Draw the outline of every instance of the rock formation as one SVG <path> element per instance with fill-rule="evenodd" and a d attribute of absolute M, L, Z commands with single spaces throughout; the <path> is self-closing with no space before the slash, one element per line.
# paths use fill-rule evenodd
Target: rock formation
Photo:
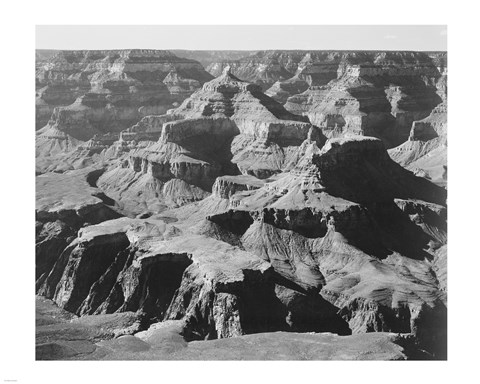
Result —
<path fill-rule="evenodd" d="M 265 92 L 266 94 L 282 104 L 285 104 L 290 96 L 302 93 L 308 89 L 309 85 L 306 81 L 295 75 L 289 79 L 282 81 L 277 81 Z"/>
<path fill-rule="evenodd" d="M 229 196 L 231 205 L 207 219 L 239 236 L 243 247 L 270 262 L 282 276 L 311 292 L 320 291 L 324 297 L 340 309 L 353 332 L 378 331 L 408 332 L 413 330 L 417 321 L 426 313 L 444 324 L 445 308 L 435 273 L 430 272 L 436 249 L 446 242 L 445 193 L 443 189 L 414 176 L 391 160 L 378 139 L 366 138 L 354 138 L 347 140 L 331 139 L 321 150 L 287 174 L 257 189 Z M 403 287 L 408 287 L 415 294 L 407 294 Z"/>
<path fill-rule="evenodd" d="M 209 346 L 222 351 L 239 346 L 251 357 L 266 358 L 265 353 L 276 349 L 271 358 L 293 358 L 275 340 L 308 349 L 308 358 L 364 358 L 366 349 L 377 359 L 446 358 L 447 275 L 446 142 L 446 56 L 438 53 L 386 52 L 333 52 L 267 51 L 234 60 L 213 53 L 205 58 L 234 61 L 212 80 L 187 75 L 198 63 L 161 52 L 132 50 L 124 53 L 87 52 L 55 56 L 63 64 L 48 74 L 43 65 L 44 77 L 60 80 L 80 92 L 73 104 L 55 109 L 49 123 L 37 133 L 36 220 L 36 292 L 59 306 L 55 309 L 42 300 L 37 304 L 46 327 L 37 327 L 37 358 L 96 359 L 165 359 L 220 358 Z M 160 98 L 167 94 L 169 105 L 158 103 L 149 112 L 139 113 L 147 95 Z M 244 68 L 252 83 L 237 77 L 242 64 Z M 137 113 L 134 119 L 130 106 L 136 102 Z M 54 332 L 65 332 L 65 339 L 57 339 Z M 261 346 L 256 353 L 244 344 Z M 115 105 L 112 99 L 129 101 Z M 68 338 L 79 335 L 77 344 Z M 55 311 L 57 320 L 48 317 Z"/>
<path fill-rule="evenodd" d="M 165 115 L 144 117 L 138 124 L 121 132 L 118 147 L 128 153 L 128 168 L 122 163 L 106 172 L 99 180 L 100 185 L 113 197 L 120 201 L 128 199 L 130 206 L 141 195 L 147 209 L 152 209 L 148 201 L 163 195 L 168 206 L 170 200 L 175 206 L 201 199 L 211 192 L 216 178 L 222 175 L 235 175 L 241 173 L 263 179 L 280 172 L 298 156 L 303 142 L 308 139 L 321 145 L 322 137 L 318 129 L 308 123 L 308 119 L 289 113 L 278 103 L 264 94 L 259 86 L 239 80 L 226 68 L 222 75 L 207 83 L 179 106 Z"/>
<path fill-rule="evenodd" d="M 283 280 L 278 277 L 270 264 L 238 247 L 201 235 L 182 236 L 182 231 L 160 219 L 138 219 L 118 218 L 80 229 L 76 238 L 72 240 L 50 265 L 50 273 L 41 275 L 37 283 L 39 293 L 54 300 L 57 305 L 79 315 L 100 314 L 129 311 L 146 313 L 151 321 L 183 319 L 186 323 L 184 332 L 187 339 L 222 338 L 275 330 L 302 330 L 332 331 L 342 334 L 350 334 L 349 329 L 330 304 L 319 296 L 313 297 L 284 286 Z"/>
<path fill-rule="evenodd" d="M 447 53 L 335 51 L 261 51 L 241 58 L 228 58 L 209 65 L 206 69 L 217 77 L 225 66 L 230 66 L 235 76 L 261 85 L 268 95 L 283 104 L 293 113 L 307 115 L 313 124 L 321 128 L 326 137 L 341 137 L 358 134 L 380 137 L 389 148 L 400 147 L 391 153 L 395 160 L 413 171 L 438 183 L 444 183 L 446 176 L 446 138 L 425 144 L 425 140 L 410 139 L 413 124 L 419 125 L 437 124 L 446 124 L 446 119 L 440 115 L 446 111 L 446 83 Z"/>
<path fill-rule="evenodd" d="M 163 113 L 177 103 L 182 101 L 212 77 L 202 67 L 198 62 L 180 58 L 168 51 L 142 50 L 125 50 L 123 51 L 60 51 L 37 68 L 36 73 L 37 98 L 36 103 L 36 118 L 37 134 L 40 139 L 37 143 L 37 157 L 48 157 L 55 154 L 58 147 L 62 151 L 69 148 L 77 141 L 87 141 L 95 135 L 120 131 L 136 123 L 143 116 Z"/>
<path fill-rule="evenodd" d="M 89 212 L 90 204 L 105 204 L 92 197 L 95 186 L 71 201 L 83 201 L 80 207 L 70 205 L 70 200 L 56 196 L 38 197 L 37 217 L 40 234 L 37 255 L 41 262 L 37 283 L 38 291 L 72 313 L 83 315 L 129 311 L 147 313 L 152 322 L 182 319 L 186 322 L 184 336 L 188 339 L 221 338 L 274 330 L 327 331 L 343 334 L 379 331 L 415 334 L 421 347 L 440 355 L 446 338 L 443 329 L 446 313 L 444 286 L 438 282 L 435 271 L 441 268 L 437 249 L 446 243 L 445 190 L 415 176 L 390 159 L 381 141 L 373 138 L 358 137 L 349 139 L 330 139 L 320 150 L 308 151 L 292 170 L 266 182 L 251 176 L 223 176 L 215 182 L 212 196 L 197 202 L 144 219 L 119 218 L 98 223 L 101 218 L 89 218 L 77 212 Z M 77 171 L 55 176 L 81 180 L 85 178 L 95 179 L 100 175 Z M 46 262 L 40 256 L 43 249 L 55 250 Z M 59 207 L 49 208 L 55 199 L 65 202 Z M 57 194 L 63 195 L 65 189 L 57 188 Z M 63 213 L 73 209 L 77 215 Z M 87 227 L 78 230 L 85 220 Z M 43 174 L 38 180 L 49 180 Z"/>
<path fill-rule="evenodd" d="M 277 81 L 286 80 L 294 76 L 299 64 L 307 53 L 303 51 L 259 51 L 235 60 L 231 58 L 223 61 L 214 62 L 207 67 L 207 71 L 213 75 L 218 76 L 223 72 L 226 67 L 231 67 L 233 73 L 240 78 L 261 86 L 263 90 L 267 89 Z"/>
<path fill-rule="evenodd" d="M 413 344 L 408 338 L 386 333 L 374 333 L 343 336 L 325 333 L 321 334 L 284 332 L 254 334 L 210 341 L 206 343 L 201 341 L 186 342 L 183 336 L 185 324 L 182 320 L 170 320 L 153 324 L 145 331 L 142 317 L 132 312 L 77 317 L 57 307 L 48 300 L 37 297 L 36 336 L 36 360 L 43 360 L 407 360 L 421 357 L 412 354 Z"/>
<path fill-rule="evenodd" d="M 132 312 L 77 317 L 57 307 L 48 300 L 37 297 L 36 336 L 36 360 L 43 360 L 404 360 L 424 358 L 425 354 L 415 353 L 415 346 L 411 338 L 387 333 L 372 333 L 344 336 L 328 333 L 321 334 L 288 332 L 267 332 L 214 340 L 208 342 L 196 341 L 186 342 L 184 338 L 185 322 L 181 320 L 170 320 L 152 324 L 147 330 L 142 316 Z"/>
<path fill-rule="evenodd" d="M 121 51 L 61 51 L 40 64 L 36 72 L 37 102 L 52 110 L 56 106 L 71 105 L 78 97 L 89 94 L 80 104 L 93 108 L 100 108 L 102 103 L 126 107 L 130 104 L 131 108 L 141 109 L 136 116 L 140 116 L 160 112 L 170 107 L 173 102 L 181 102 L 184 98 L 184 93 L 191 93 L 212 78 L 198 62 L 178 57 L 168 51 L 144 50 L 125 50 Z M 37 112 L 37 129 L 42 128 L 50 118 L 50 114 L 43 114 L 41 108 Z M 130 125 L 132 120 L 127 111 L 121 110 L 123 115 L 115 118 L 125 127 Z M 103 131 L 110 129 L 108 124 L 100 125 Z M 120 122 L 127 119 L 126 125 Z M 112 123 L 106 118 L 107 123 Z"/>
<path fill-rule="evenodd" d="M 411 170 L 420 176 L 425 177 L 440 185 L 446 185 L 447 175 L 447 78 L 446 55 L 432 54 L 433 59 L 441 76 L 436 83 L 437 93 L 442 101 L 431 111 L 430 115 L 421 120 L 413 122 L 408 140 L 396 147 L 389 150 L 390 156 L 401 165 Z"/>
<path fill-rule="evenodd" d="M 439 167 L 432 164 L 445 161 L 446 140 L 441 139 L 423 146 L 422 141 L 409 140 L 412 124 L 418 121 L 438 120 L 441 113 L 446 110 L 446 53 L 331 51 L 262 51 L 258 52 L 224 51 L 174 51 L 181 57 L 199 59 L 214 76 L 219 76 L 227 65 L 240 78 L 260 85 L 267 95 L 284 104 L 294 113 L 307 115 L 312 123 L 322 128 L 323 134 L 329 137 L 340 137 L 356 134 L 372 135 L 381 138 L 388 147 L 402 146 L 391 155 L 401 163 L 417 173 L 440 183 L 446 178 L 446 163 Z M 90 91 L 89 77 L 96 60 L 93 53 L 83 52 L 87 59 L 77 52 L 76 58 L 68 57 L 70 61 L 79 61 L 91 65 L 84 75 L 64 73 L 60 68 L 65 68 L 63 59 L 48 58 L 53 54 L 39 51 L 37 55 L 37 129 L 44 126 L 51 117 L 54 107 L 73 103 L 78 97 Z M 185 72 L 185 59 L 171 58 L 172 53 L 166 53 L 170 68 L 162 67 L 162 82 L 167 88 L 163 101 L 171 106 L 181 102 L 208 79 L 208 74 L 193 65 Z M 91 113 L 87 107 L 83 113 L 76 112 L 85 103 L 102 103 L 102 100 L 91 99 L 84 101 L 76 101 L 77 107 L 72 106 L 73 113 L 67 112 L 69 116 L 67 125 L 89 137 L 111 123 L 117 126 L 118 113 L 112 116 L 111 111 Z M 58 148 L 70 148 L 78 137 L 68 137 L 68 143 L 64 138 L 66 129 L 50 123 L 41 133 L 37 153 L 45 166 L 36 168 L 41 172 L 52 169 L 51 164 L 61 160 L 50 157 L 56 154 Z M 136 120 L 147 114 L 156 113 L 151 107 L 141 106 Z M 126 56 L 141 56 L 138 50 L 132 50 Z M 113 55 L 123 52 L 103 51 L 100 55 Z M 140 65 L 150 70 L 151 63 L 143 61 Z M 424 156 L 439 147 L 432 155 L 437 161 Z M 97 120 L 103 115 L 100 122 L 91 124 L 90 120 Z M 56 55 L 61 57 L 67 52 L 60 52 Z M 121 107 L 124 117 L 127 112 Z"/>
<path fill-rule="evenodd" d="M 241 51 L 223 50 L 216 51 L 208 50 L 196 50 L 174 50 L 172 51 L 176 56 L 194 60 L 195 60 L 201 63 L 204 68 L 208 68 L 212 63 L 226 62 L 235 61 L 251 55 L 255 53 L 255 51 L 249 51 L 239 50 Z M 222 71 L 215 74 L 211 73 L 215 76 L 220 75 Z"/>
<path fill-rule="evenodd" d="M 113 207 L 114 203 L 94 186 L 102 170 L 90 168 L 86 168 L 79 171 L 64 174 L 52 173 L 36 176 L 36 275 L 37 287 L 42 284 L 66 246 L 75 238 L 78 231 L 84 225 L 96 224 L 106 220 L 117 218 L 121 216 Z"/>
<path fill-rule="evenodd" d="M 302 113 L 308 115 L 312 123 L 321 127 L 327 137 L 338 137 L 350 133 L 380 137 L 389 148 L 405 141 L 408 137 L 412 122 L 426 117 L 442 100 L 437 94 L 435 85 L 441 75 L 436 66 L 428 55 L 419 53 L 398 52 L 349 52 L 339 57 L 337 76 L 325 85 L 313 85 L 304 93 L 290 97 L 285 107 L 295 113 Z"/>

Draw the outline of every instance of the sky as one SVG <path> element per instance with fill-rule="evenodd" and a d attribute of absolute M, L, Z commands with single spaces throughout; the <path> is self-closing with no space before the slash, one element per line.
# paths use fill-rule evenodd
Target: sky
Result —
<path fill-rule="evenodd" d="M 67 50 L 90 49 L 129 49 L 133 48 L 148 49 L 227 50 L 257 50 L 280 49 L 319 50 L 397 50 L 428 51 L 447 51 L 447 25 L 442 25 L 36 25 L 36 49 L 58 49 Z"/>

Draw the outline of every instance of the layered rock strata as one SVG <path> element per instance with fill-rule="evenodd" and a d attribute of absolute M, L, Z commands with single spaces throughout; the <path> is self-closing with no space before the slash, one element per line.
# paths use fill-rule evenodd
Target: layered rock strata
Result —
<path fill-rule="evenodd" d="M 118 167 L 110 170 L 100 179 L 101 186 L 120 199 L 121 189 L 125 184 L 116 182 L 130 176 L 128 197 L 148 188 L 148 199 L 163 196 L 164 200 L 170 201 L 168 183 L 174 182 L 185 192 L 179 193 L 186 198 L 174 198 L 173 204 L 180 204 L 205 197 L 205 193 L 210 193 L 216 178 L 222 175 L 234 175 L 239 173 L 265 178 L 280 172 L 297 157 L 305 140 L 322 143 L 322 137 L 319 131 L 308 123 L 308 119 L 291 114 L 279 104 L 261 92 L 260 87 L 240 80 L 231 74 L 228 69 L 220 77 L 207 83 L 177 108 L 164 115 L 146 117 L 133 127 L 121 132 L 119 147 L 128 152 L 130 172 Z M 153 144 L 148 141 L 156 138 L 158 142 Z M 141 175 L 148 175 L 151 179 L 147 179 Z M 149 144 L 137 146 L 141 142 Z"/>
<path fill-rule="evenodd" d="M 390 156 L 401 165 L 412 171 L 420 176 L 425 177 L 440 185 L 446 185 L 447 177 L 447 80 L 446 55 L 434 55 L 433 58 L 441 75 L 436 84 L 437 93 L 443 102 L 436 106 L 427 117 L 412 124 L 410 134 L 407 141 L 389 151 Z"/>
<path fill-rule="evenodd" d="M 278 55 L 272 58 L 294 76 L 280 81 L 266 93 L 282 99 L 295 87 L 309 87 L 302 95 L 318 90 L 338 109 L 325 118 L 337 121 L 335 130 L 310 124 L 309 117 L 296 115 L 262 92 L 261 85 L 241 81 L 228 69 L 165 114 L 146 116 L 122 131 L 100 133 L 93 125 L 80 128 L 95 134 L 87 141 L 76 139 L 58 127 L 42 130 L 38 136 L 51 154 L 37 159 L 38 172 L 48 172 L 37 177 L 36 242 L 36 292 L 51 299 L 75 319 L 72 332 L 85 333 L 88 340 L 105 340 L 94 347 L 84 341 L 74 344 L 86 352 L 82 355 L 71 343 L 41 341 L 39 356 L 90 356 L 120 358 L 117 347 L 129 344 L 141 356 L 164 356 L 153 351 L 156 341 L 174 337 L 173 350 L 189 357 L 189 348 L 204 339 L 258 340 L 251 334 L 263 332 L 267 344 L 269 332 L 333 332 L 341 335 L 377 332 L 376 336 L 357 335 L 359 343 L 375 339 L 370 348 L 381 346 L 399 358 L 397 347 L 401 346 L 405 355 L 423 358 L 446 358 L 447 266 L 447 231 L 446 190 L 426 179 L 441 183 L 447 179 L 437 171 L 446 139 L 446 57 L 440 53 L 327 53 L 306 56 Z M 442 101 L 423 118 L 413 121 L 405 143 L 386 151 L 405 131 L 377 130 L 388 113 L 404 123 L 428 110 L 436 97 Z M 186 79 L 177 68 L 165 75 L 172 91 L 184 97 L 199 85 Z M 394 346 L 382 332 L 401 333 Z M 60 323 L 51 328 L 70 334 L 67 325 Z M 100 324 L 107 329 L 93 332 L 87 324 Z M 343 106 L 336 102 L 339 94 L 351 99 Z M 323 340 L 351 351 L 349 345 L 332 340 Z M 339 129 L 342 118 L 352 124 Z M 172 332 L 156 332 L 172 325 Z M 268 71 L 282 73 L 274 64 Z M 378 105 L 387 106 L 380 114 Z"/>
<path fill-rule="evenodd" d="M 319 296 L 307 296 L 302 292 L 284 286 L 281 279 L 277 278 L 270 264 L 249 253 L 220 241 L 202 236 L 183 236 L 161 221 L 122 218 L 83 228 L 62 253 L 39 289 L 39 293 L 51 298 L 60 306 L 74 313 L 85 315 L 130 311 L 146 313 L 152 321 L 183 319 L 186 324 L 184 334 L 187 339 L 221 338 L 238 336 L 248 333 L 287 329 L 329 331 L 349 333 L 348 327 L 337 315 L 333 307 Z"/>
<path fill-rule="evenodd" d="M 287 109 L 297 114 L 307 115 L 313 124 L 320 127 L 326 137 L 342 137 L 359 134 L 381 138 L 388 148 L 399 147 L 391 154 L 400 163 L 420 175 L 440 183 L 445 182 L 446 168 L 446 138 L 428 143 L 424 140 L 412 140 L 411 130 L 419 130 L 421 126 L 435 124 L 441 119 L 446 127 L 446 118 L 440 117 L 446 111 L 447 79 L 447 56 L 445 52 L 414 52 L 308 51 L 261 51 L 240 59 L 220 61 L 212 64 L 207 68 L 211 74 L 218 75 L 227 66 L 231 67 L 233 73 L 241 78 L 261 85 L 268 95 L 285 105 Z"/>
<path fill-rule="evenodd" d="M 435 107 L 442 101 L 436 92 L 436 84 L 442 75 L 430 57 L 424 53 L 402 52 L 350 52 L 342 55 L 339 59 L 337 76 L 325 85 L 313 85 L 306 91 L 287 100 L 286 108 L 294 112 L 308 115 L 312 123 L 321 127 L 327 137 L 344 136 L 349 133 L 380 137 L 389 148 L 395 146 L 407 140 L 412 123 L 428 116 Z"/>
<path fill-rule="evenodd" d="M 415 176 L 398 165 L 389 158 L 379 139 L 358 137 L 349 139 L 331 139 L 321 150 L 302 159 L 296 168 L 272 181 L 249 191 L 244 189 L 231 195 L 216 193 L 217 198 L 230 199 L 220 211 L 208 216 L 208 220 L 232 235 L 221 235 L 226 242 L 232 239 L 249 251 L 270 262 L 279 274 L 310 292 L 318 292 L 335 306 L 354 332 L 389 331 L 418 333 L 427 347 L 439 351 L 444 349 L 446 312 L 444 293 L 432 268 L 438 250 L 446 241 L 445 190 Z M 429 326 L 435 334 L 433 338 L 427 335 Z M 205 201 L 205 206 L 208 210 L 212 203 Z"/>
<path fill-rule="evenodd" d="M 182 101 L 201 86 L 206 81 L 211 80 L 212 76 L 206 72 L 198 62 L 178 57 L 168 51 L 142 50 L 125 50 L 123 51 L 60 51 L 36 69 L 37 104 L 36 109 L 37 119 L 37 156 L 47 156 L 55 154 L 57 148 L 67 149 L 77 141 L 87 141 L 95 135 L 119 131 L 133 125 L 145 115 L 160 114 Z"/>
<path fill-rule="evenodd" d="M 220 61 L 211 64 L 207 67 L 207 71 L 216 76 L 220 75 L 226 66 L 230 66 L 234 74 L 238 77 L 257 84 L 261 86 L 264 91 L 277 82 L 282 83 L 296 76 L 310 85 L 322 85 L 337 77 L 338 66 L 343 53 L 339 51 L 296 51 L 282 50 L 280 51 L 260 51 L 235 60 L 228 60 Z"/>

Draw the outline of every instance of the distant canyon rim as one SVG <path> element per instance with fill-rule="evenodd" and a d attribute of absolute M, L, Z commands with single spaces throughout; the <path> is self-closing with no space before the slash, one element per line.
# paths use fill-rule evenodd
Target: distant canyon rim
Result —
<path fill-rule="evenodd" d="M 36 357 L 40 360 L 265 360 L 370 360 L 447 359 L 447 53 L 402 51 L 204 51 L 131 49 L 127 50 L 81 51 L 36 50 L 36 97 Z"/>

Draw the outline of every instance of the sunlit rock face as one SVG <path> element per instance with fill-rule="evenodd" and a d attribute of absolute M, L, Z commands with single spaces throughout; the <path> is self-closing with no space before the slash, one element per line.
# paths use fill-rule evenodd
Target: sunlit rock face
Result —
<path fill-rule="evenodd" d="M 175 204 L 181 204 L 203 198 L 211 192 L 216 178 L 223 175 L 249 175 L 262 179 L 280 173 L 302 155 L 307 141 L 321 145 L 324 139 L 319 130 L 308 122 L 308 118 L 295 115 L 285 110 L 283 106 L 264 94 L 259 86 L 237 79 L 227 67 L 221 76 L 205 84 L 182 103 L 178 108 L 169 110 L 167 114 L 145 117 L 137 124 L 121 132 L 116 147 L 128 154 L 127 169 L 124 162 L 104 174 L 98 182 L 111 193 L 128 201 L 129 206 L 139 200 L 138 193 L 144 191 L 142 201 L 148 194 L 148 200 L 156 194 Z M 175 191 L 171 187 L 173 182 L 183 190 L 181 199 L 169 195 Z M 128 184 L 117 181 L 130 179 Z"/>
<path fill-rule="evenodd" d="M 306 91 L 287 100 L 285 107 L 293 112 L 308 115 L 312 123 L 321 127 L 327 137 L 336 137 L 348 134 L 362 134 L 381 138 L 388 147 L 393 147 L 405 141 L 408 137 L 412 123 L 428 116 L 435 107 L 443 101 L 437 92 L 437 85 L 443 75 L 432 58 L 425 53 L 405 52 L 346 52 L 338 56 L 338 65 L 337 76 L 326 84 L 313 85 Z"/>
<path fill-rule="evenodd" d="M 390 153 L 400 163 L 420 175 L 441 184 L 446 182 L 446 135 L 442 135 L 442 139 L 426 143 L 424 139 L 414 143 L 410 140 L 412 128 L 418 131 L 432 125 L 446 125 L 446 114 L 447 78 L 447 54 L 443 52 L 376 52 L 354 51 L 261 51 L 233 60 L 225 59 L 210 63 L 206 69 L 217 77 L 227 65 L 231 68 L 232 73 L 240 78 L 257 84 L 263 88 L 266 94 L 282 104 L 293 113 L 308 116 L 311 123 L 321 128 L 326 137 L 345 137 L 351 135 L 366 135 L 380 138 L 388 148 L 399 147 Z"/>

